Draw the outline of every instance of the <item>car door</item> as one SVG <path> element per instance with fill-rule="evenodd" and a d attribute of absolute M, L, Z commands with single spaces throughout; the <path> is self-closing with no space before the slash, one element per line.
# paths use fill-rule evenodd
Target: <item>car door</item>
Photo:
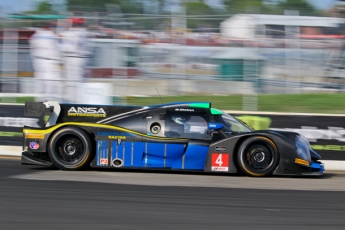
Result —
<path fill-rule="evenodd" d="M 202 170 L 204 169 L 205 162 L 211 137 L 207 129 L 207 125 L 209 118 L 207 111 L 201 109 L 190 111 L 190 109 L 186 111 L 182 108 L 172 108 L 172 109 L 153 111 L 148 114 L 147 130 L 150 135 L 150 138 L 146 138 L 147 142 L 146 156 L 148 167 L 161 167 L 175 169 Z"/>
<path fill-rule="evenodd" d="M 172 168 L 177 159 L 181 159 L 183 155 L 188 144 L 188 139 L 184 138 L 172 137 L 168 137 L 165 135 L 166 123 L 166 109 L 158 109 L 149 111 L 146 118 L 147 122 L 147 135 L 143 137 L 143 142 L 145 146 L 144 153 L 144 163 L 145 167 L 158 168 Z"/>
<path fill-rule="evenodd" d="M 183 154 L 181 158 L 175 160 L 173 167 L 178 168 L 192 170 L 204 170 L 206 160 L 210 143 L 211 141 L 211 136 L 208 130 L 208 122 L 210 122 L 210 117 L 207 109 L 176 108 L 167 112 L 166 117 L 166 123 L 165 132 L 166 136 L 175 135 L 179 136 L 179 138 L 184 138 L 188 139 L 188 143 Z"/>

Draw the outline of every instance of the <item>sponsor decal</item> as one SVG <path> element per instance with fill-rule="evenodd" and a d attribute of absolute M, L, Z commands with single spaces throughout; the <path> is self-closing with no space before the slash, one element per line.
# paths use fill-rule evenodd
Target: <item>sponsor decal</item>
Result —
<path fill-rule="evenodd" d="M 67 115 L 70 116 L 74 116 L 91 117 L 106 117 L 106 113 L 103 108 L 89 107 L 72 107 L 68 110 Z"/>
<path fill-rule="evenodd" d="M 217 123 L 208 123 L 208 128 L 211 129 L 219 129 L 223 128 L 223 124 Z"/>
<path fill-rule="evenodd" d="M 30 142 L 29 147 L 31 149 L 38 149 L 39 148 L 39 144 L 36 142 Z"/>
<path fill-rule="evenodd" d="M 108 165 L 108 159 L 106 158 L 100 158 L 100 165 Z"/>
<path fill-rule="evenodd" d="M 176 108 L 175 111 L 181 111 L 194 112 L 195 110 L 194 109 L 184 108 Z"/>
<path fill-rule="evenodd" d="M 122 132 L 97 132 L 97 136 L 133 136 L 133 134 L 132 133 Z"/>
<path fill-rule="evenodd" d="M 226 147 L 224 146 L 216 146 L 215 149 L 215 151 L 220 152 L 225 152 L 226 151 Z"/>
<path fill-rule="evenodd" d="M 229 154 L 212 153 L 211 170 L 212 171 L 228 171 L 229 169 Z"/>
<path fill-rule="evenodd" d="M 126 139 L 126 136 L 108 136 L 109 139 L 124 139 L 122 140 Z"/>
<path fill-rule="evenodd" d="M 44 134 L 26 134 L 26 136 L 25 134 L 26 138 L 41 139 L 44 139 Z"/>

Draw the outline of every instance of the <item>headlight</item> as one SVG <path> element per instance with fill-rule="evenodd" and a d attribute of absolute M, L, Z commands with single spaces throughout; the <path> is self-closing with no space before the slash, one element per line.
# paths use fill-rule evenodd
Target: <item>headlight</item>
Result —
<path fill-rule="evenodd" d="M 310 150 L 310 145 L 308 140 L 302 135 L 297 135 L 296 138 L 295 143 L 297 155 L 298 155 L 296 159 L 295 158 L 295 163 L 307 166 L 309 166 L 309 165 L 311 161 Z"/>

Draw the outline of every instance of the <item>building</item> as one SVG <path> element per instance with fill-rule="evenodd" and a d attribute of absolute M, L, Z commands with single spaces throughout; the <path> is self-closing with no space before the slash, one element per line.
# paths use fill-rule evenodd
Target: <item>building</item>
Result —
<path fill-rule="evenodd" d="M 340 24 L 344 22 L 344 19 L 331 17 L 316 17 L 292 15 L 272 15 L 250 14 L 237 14 L 226 20 L 221 23 L 220 27 L 222 35 L 228 38 L 235 39 L 239 39 L 252 40 L 258 38 L 292 38 L 301 35 L 335 35 L 340 33 L 338 29 Z"/>

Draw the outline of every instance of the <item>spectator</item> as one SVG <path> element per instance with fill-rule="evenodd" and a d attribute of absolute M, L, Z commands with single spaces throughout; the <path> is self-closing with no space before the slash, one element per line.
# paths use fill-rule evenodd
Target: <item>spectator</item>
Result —
<path fill-rule="evenodd" d="M 91 35 L 84 26 L 84 20 L 81 18 L 75 18 L 71 20 L 72 27 L 65 31 L 61 33 L 61 40 L 62 38 L 61 46 L 63 57 L 64 71 L 66 79 L 66 92 L 68 102 L 78 102 L 78 91 L 82 90 L 81 84 L 85 79 L 86 70 L 86 66 L 91 55 L 91 48 L 89 38 L 90 40 Z"/>
<path fill-rule="evenodd" d="M 55 100 L 60 101 L 62 96 L 62 89 L 61 58 L 61 54 L 59 50 L 59 38 L 52 29 L 52 24 L 46 22 L 41 24 L 40 28 L 36 30 L 29 40 L 33 62 L 35 82 L 36 93 L 41 95 L 35 99 L 38 101 Z"/>

